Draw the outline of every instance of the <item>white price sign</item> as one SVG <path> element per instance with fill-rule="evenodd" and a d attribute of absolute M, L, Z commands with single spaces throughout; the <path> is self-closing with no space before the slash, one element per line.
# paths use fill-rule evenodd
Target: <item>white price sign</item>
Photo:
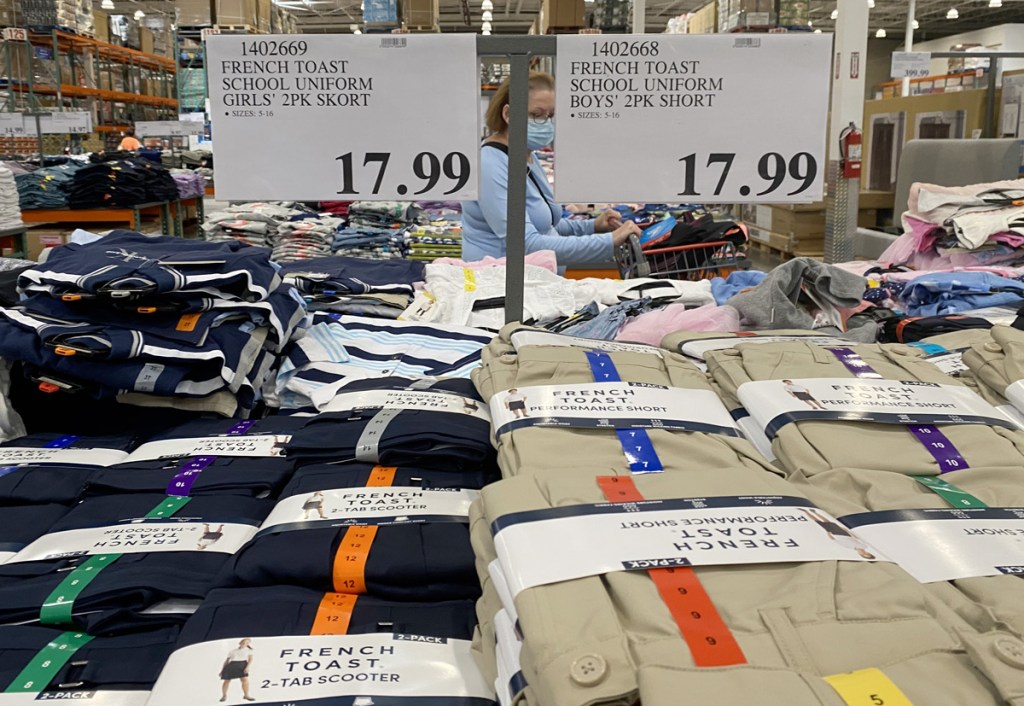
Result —
<path fill-rule="evenodd" d="M 831 35 L 745 35 L 704 35 L 558 36 L 556 196 L 562 201 L 651 201 L 721 203 L 753 202 L 770 203 L 818 201 L 822 198 L 831 58 Z M 595 165 L 595 149 L 628 138 L 630 148 L 600 150 L 600 161 Z"/>
<path fill-rule="evenodd" d="M 893 52 L 891 66 L 891 76 L 896 79 L 909 78 L 920 78 L 927 77 L 930 73 L 931 54 L 927 52 Z"/>
<path fill-rule="evenodd" d="M 9 137 L 17 137 L 26 135 L 24 118 L 21 113 L 0 113 L 0 136 Z"/>
<path fill-rule="evenodd" d="M 213 134 L 217 137 L 217 197 L 226 200 L 461 200 L 477 198 L 479 83 L 474 35 L 332 35 L 308 36 L 217 36 L 206 38 Z M 445 76 L 443 98 L 437 91 L 437 76 Z"/>
<path fill-rule="evenodd" d="M 92 119 L 90 113 L 83 111 L 67 111 L 63 112 L 54 112 L 40 118 L 40 126 L 44 134 L 88 134 L 92 132 Z M 24 128 L 27 135 L 35 136 L 37 134 L 36 127 L 36 118 L 29 116 L 24 116 Z"/>
<path fill-rule="evenodd" d="M 192 121 L 141 121 L 134 124 L 137 136 L 177 136 L 200 135 L 204 134 L 204 123 Z"/>

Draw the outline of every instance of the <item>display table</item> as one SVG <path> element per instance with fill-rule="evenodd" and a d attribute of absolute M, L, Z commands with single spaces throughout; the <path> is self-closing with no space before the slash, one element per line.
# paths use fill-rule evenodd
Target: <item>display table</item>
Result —
<path fill-rule="evenodd" d="M 138 230 L 144 211 L 153 212 L 159 211 L 162 223 L 162 231 L 167 234 L 171 227 L 171 210 L 169 201 L 139 204 L 132 207 L 118 208 L 74 209 L 46 209 L 26 210 L 22 212 L 22 220 L 27 223 L 72 223 L 76 224 L 97 223 L 126 224 L 131 230 Z"/>
<path fill-rule="evenodd" d="M 168 202 L 170 216 L 169 227 L 165 221 L 164 233 L 178 237 L 184 237 L 184 210 L 192 205 L 196 208 L 198 222 L 202 223 L 205 217 L 204 206 L 204 199 L 200 197 L 192 197 Z M 142 215 L 156 215 L 161 205 L 145 206 L 141 209 Z M 173 225 L 173 233 L 169 229 Z"/>

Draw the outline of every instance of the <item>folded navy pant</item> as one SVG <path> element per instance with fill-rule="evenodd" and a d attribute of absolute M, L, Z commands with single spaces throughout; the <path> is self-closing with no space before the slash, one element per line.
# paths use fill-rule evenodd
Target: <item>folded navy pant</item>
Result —
<path fill-rule="evenodd" d="M 149 691 L 174 648 L 179 632 L 177 628 L 166 628 L 147 632 L 113 637 L 96 637 L 77 649 L 69 661 L 40 690 L 48 693 L 68 691 L 115 690 Z M 6 690 L 37 654 L 51 642 L 62 638 L 63 631 L 49 628 L 22 626 L 1 626 L 0 631 L 0 691 Z"/>
<path fill-rule="evenodd" d="M 169 498 L 162 494 L 131 494 L 91 498 L 80 503 L 55 523 L 44 537 L 23 550 L 22 558 L 40 555 L 48 557 L 19 562 L 16 556 L 0 567 L 0 623 L 39 621 L 44 604 L 75 570 L 105 553 L 120 556 L 99 569 L 74 596 L 66 626 L 95 634 L 133 631 L 182 622 L 186 616 L 178 614 L 142 614 L 145 609 L 168 599 L 201 600 L 211 588 L 230 555 L 223 550 L 231 546 L 232 538 L 254 530 L 272 507 L 273 501 L 234 496 L 202 496 L 191 498 L 168 519 L 142 519 Z M 41 542 L 51 541 L 56 533 L 91 528 L 95 531 L 113 533 L 101 538 L 104 544 L 83 550 L 84 543 L 62 535 L 54 556 L 39 549 Z M 174 534 L 173 525 L 187 522 L 192 531 Z"/>
<path fill-rule="evenodd" d="M 263 498 L 275 498 L 292 477 L 295 462 L 286 458 L 234 457 L 221 456 L 206 464 L 192 482 L 188 494 L 192 496 L 226 494 Z M 88 478 L 84 490 L 86 496 L 104 495 L 122 493 L 157 493 L 167 491 L 180 472 L 190 462 L 188 458 L 142 461 L 98 469 Z M 4 481 L 0 477 L 0 490 Z"/>
<path fill-rule="evenodd" d="M 311 634 L 324 592 L 294 587 L 215 589 L 183 627 L 178 648 L 202 642 L 228 638 L 261 637 Z M 396 603 L 365 596 L 355 599 L 347 634 L 398 633 L 471 640 L 476 620 L 473 601 L 463 600 L 429 603 Z"/>
<path fill-rule="evenodd" d="M 320 465 L 300 470 L 284 492 L 281 501 L 258 535 L 229 560 L 221 580 L 225 586 L 301 585 L 326 591 L 369 595 L 395 600 L 437 600 L 478 597 L 480 592 L 468 530 L 468 514 L 451 517 L 431 514 L 462 505 L 468 513 L 467 493 L 461 493 L 460 475 L 477 476 L 470 480 L 482 480 L 485 473 L 463 474 L 405 468 L 399 469 L 358 464 Z M 354 543 L 360 543 L 358 557 L 349 558 Z M 344 509 L 353 504 L 357 509 L 355 514 Z M 284 502 L 291 497 L 299 502 Z"/>
<path fill-rule="evenodd" d="M 282 498 L 330 489 L 366 487 L 378 466 L 366 463 L 351 462 L 340 464 L 321 464 L 306 466 L 297 471 L 281 493 Z M 412 486 L 426 488 L 459 488 L 480 489 L 485 485 L 500 479 L 500 474 L 496 466 L 465 471 L 458 471 L 442 469 L 430 469 L 407 465 L 394 468 L 390 486 Z"/>
<path fill-rule="evenodd" d="M 4 561 L 46 532 L 68 512 L 68 507 L 58 504 L 39 504 L 8 507 L 0 507 L 0 562 Z"/>

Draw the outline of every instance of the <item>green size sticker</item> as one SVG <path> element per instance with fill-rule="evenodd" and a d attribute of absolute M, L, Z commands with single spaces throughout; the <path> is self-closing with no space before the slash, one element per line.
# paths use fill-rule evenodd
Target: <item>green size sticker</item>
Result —
<path fill-rule="evenodd" d="M 43 691 L 78 650 L 94 638 L 84 633 L 71 631 L 63 633 L 41 649 L 6 688 L 4 693 L 39 693 Z"/>
<path fill-rule="evenodd" d="M 953 507 L 958 508 L 971 508 L 975 509 L 988 507 L 985 503 L 972 495 L 947 482 L 936 476 L 913 476 L 915 480 L 927 487 L 939 495 Z"/>
<path fill-rule="evenodd" d="M 74 602 L 85 588 L 94 580 L 101 570 L 113 563 L 123 555 L 114 553 L 93 555 L 72 571 L 68 575 L 51 593 L 45 600 L 40 612 L 40 623 L 49 626 L 68 626 L 73 625 Z M 185 496 L 169 496 L 145 515 L 146 519 L 158 519 L 172 516 L 186 505 L 192 498 Z"/>

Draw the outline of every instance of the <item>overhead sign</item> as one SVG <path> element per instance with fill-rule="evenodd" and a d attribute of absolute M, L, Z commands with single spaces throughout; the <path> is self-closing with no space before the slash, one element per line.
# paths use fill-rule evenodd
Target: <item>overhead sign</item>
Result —
<path fill-rule="evenodd" d="M 92 117 L 89 112 L 81 111 L 58 111 L 39 117 L 40 125 L 43 134 L 88 134 L 92 132 Z M 36 136 L 36 118 L 27 114 L 24 118 L 25 135 Z"/>
<path fill-rule="evenodd" d="M 200 135 L 204 134 L 205 127 L 204 123 L 192 121 L 139 121 L 135 125 L 136 136 L 152 136 L 156 137 L 177 136 Z"/>
<path fill-rule="evenodd" d="M 808 202 L 822 199 L 831 56 L 831 35 L 774 34 L 750 36 L 730 35 L 558 36 L 555 194 L 562 202 L 645 201 L 720 203 L 755 202 L 763 203 Z"/>
<path fill-rule="evenodd" d="M 217 144 L 217 197 L 228 200 L 457 200 L 477 198 L 479 151 L 479 87 L 475 35 L 391 35 L 243 36 L 220 35 L 206 38 L 213 134 Z M 444 76 L 443 91 L 439 91 L 438 76 Z"/>
<path fill-rule="evenodd" d="M 927 52 L 893 52 L 891 66 L 891 76 L 896 79 L 911 78 L 920 78 L 927 77 L 930 73 L 931 54 Z"/>

